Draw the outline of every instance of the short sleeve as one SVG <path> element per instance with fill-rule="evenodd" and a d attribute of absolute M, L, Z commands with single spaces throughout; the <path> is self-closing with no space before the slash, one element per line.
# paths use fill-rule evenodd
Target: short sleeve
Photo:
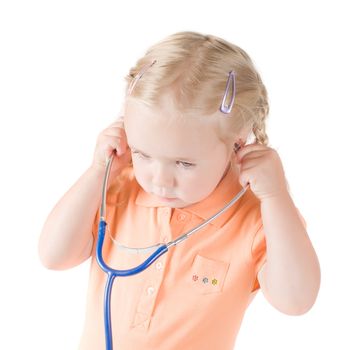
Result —
<path fill-rule="evenodd" d="M 259 272 L 266 261 L 266 240 L 264 232 L 263 225 L 261 224 L 260 228 L 259 228 L 254 237 L 251 249 L 252 259 L 256 278 L 255 279 L 252 291 L 253 292 L 259 289 L 260 285 L 257 277 Z"/>

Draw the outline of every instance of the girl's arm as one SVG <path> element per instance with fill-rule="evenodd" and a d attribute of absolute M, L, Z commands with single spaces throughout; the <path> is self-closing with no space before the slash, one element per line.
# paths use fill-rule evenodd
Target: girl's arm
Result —
<path fill-rule="evenodd" d="M 124 167 L 128 165 L 131 159 L 131 154 L 127 142 L 122 120 L 118 120 L 105 129 L 99 134 L 92 164 L 79 179 L 58 202 L 49 215 L 43 227 L 40 237 L 38 246 L 40 259 L 44 266 L 50 269 L 66 269 L 78 265 L 89 257 L 92 251 L 93 241 L 92 229 L 96 213 L 100 205 L 102 185 L 105 172 L 106 159 L 115 151 L 108 183 L 111 184 L 112 180 L 121 172 Z"/>
<path fill-rule="evenodd" d="M 289 193 L 284 191 L 281 195 L 265 199 L 261 201 L 261 212 L 267 249 L 267 260 L 263 267 L 258 274 L 259 283 L 266 299 L 281 312 L 291 315 L 299 315 L 305 313 L 311 308 L 315 301 L 320 287 L 320 265 L 315 251 L 308 236 L 305 228 Z"/>
<path fill-rule="evenodd" d="M 104 171 L 96 167 L 90 167 L 58 202 L 50 213 L 43 227 L 40 237 L 38 246 L 40 259 L 43 265 L 50 269 L 60 270 L 70 268 L 79 264 L 88 258 L 90 255 L 93 243 L 92 228 L 96 213 L 100 205 L 101 189 Z"/>
<path fill-rule="evenodd" d="M 318 258 L 309 238 L 304 225 L 288 191 L 286 178 L 281 160 L 276 150 L 261 144 L 257 143 L 243 146 L 236 154 L 240 169 L 239 181 L 244 186 L 250 183 L 251 189 L 261 203 L 261 214 L 266 244 L 266 261 L 258 273 L 258 280 L 264 295 L 271 304 L 279 310 L 289 315 L 298 315 L 307 312 L 315 302 L 320 286 L 320 268 Z"/>

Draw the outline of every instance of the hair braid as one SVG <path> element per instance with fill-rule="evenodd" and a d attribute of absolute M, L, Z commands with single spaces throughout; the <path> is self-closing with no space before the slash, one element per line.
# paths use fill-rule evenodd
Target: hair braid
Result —
<path fill-rule="evenodd" d="M 257 73 L 259 79 L 260 91 L 259 97 L 256 105 L 257 113 L 257 119 L 253 125 L 253 132 L 256 138 L 257 142 L 264 145 L 268 145 L 268 137 L 266 131 L 266 119 L 269 113 L 268 95 L 266 89 L 261 80 L 259 75 Z"/>

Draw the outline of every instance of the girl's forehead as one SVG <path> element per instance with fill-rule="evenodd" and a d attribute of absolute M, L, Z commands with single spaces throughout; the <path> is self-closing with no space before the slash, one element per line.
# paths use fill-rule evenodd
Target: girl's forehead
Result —
<path fill-rule="evenodd" d="M 216 148 L 220 142 L 214 123 L 209 122 L 208 116 L 204 117 L 191 118 L 178 115 L 177 117 L 169 116 L 171 109 L 165 110 L 161 108 L 153 109 L 136 104 L 128 104 L 128 108 L 125 110 L 124 125 L 129 145 L 142 151 L 150 155 L 154 154 L 167 153 L 176 156 L 197 153 L 203 157 L 207 153 L 212 149 Z M 180 149 L 183 152 L 179 153 Z"/>
<path fill-rule="evenodd" d="M 219 119 L 224 116 L 218 111 L 210 115 L 192 114 L 184 114 L 177 109 L 171 98 L 168 99 L 169 103 L 165 105 L 163 97 L 161 105 L 154 107 L 150 107 L 138 100 L 129 98 L 127 101 L 125 107 L 125 120 L 131 125 L 142 123 L 151 124 L 149 123 L 160 124 L 163 128 L 167 125 L 184 126 L 197 129 L 201 127 L 212 129 L 216 126 Z"/>

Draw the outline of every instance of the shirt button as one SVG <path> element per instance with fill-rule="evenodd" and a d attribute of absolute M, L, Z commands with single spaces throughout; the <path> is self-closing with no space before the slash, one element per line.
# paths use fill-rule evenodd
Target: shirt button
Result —
<path fill-rule="evenodd" d="M 180 221 L 184 221 L 186 219 L 186 215 L 182 213 L 180 213 L 179 215 L 178 213 L 177 219 Z"/>
<path fill-rule="evenodd" d="M 162 262 L 157 262 L 156 265 L 156 269 L 161 270 L 163 266 Z"/>
<path fill-rule="evenodd" d="M 148 287 L 147 289 L 147 293 L 148 295 L 152 295 L 155 291 L 155 288 L 153 287 Z"/>
<path fill-rule="evenodd" d="M 161 239 L 162 243 L 167 243 L 169 239 L 169 237 L 165 235 L 164 236 L 163 235 Z"/>

